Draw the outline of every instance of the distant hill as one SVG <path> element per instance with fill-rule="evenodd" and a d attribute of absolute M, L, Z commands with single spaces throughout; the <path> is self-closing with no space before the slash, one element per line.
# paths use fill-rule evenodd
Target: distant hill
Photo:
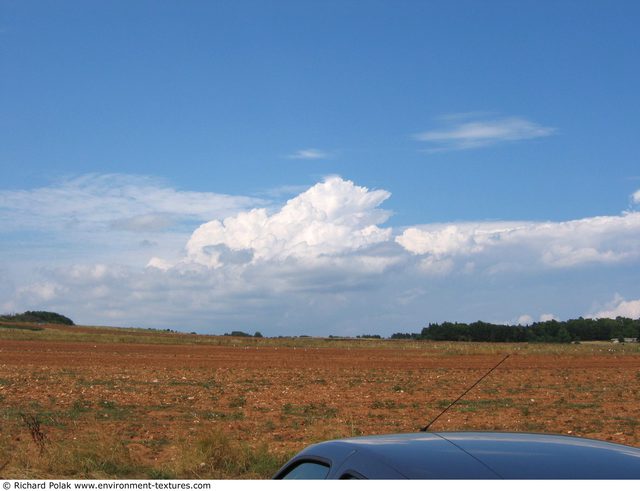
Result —
<path fill-rule="evenodd" d="M 0 316 L 0 321 L 18 322 L 41 323 L 71 325 L 75 325 L 71 319 L 63 315 L 54 312 L 40 311 L 27 311 L 20 314 L 12 314 Z"/>

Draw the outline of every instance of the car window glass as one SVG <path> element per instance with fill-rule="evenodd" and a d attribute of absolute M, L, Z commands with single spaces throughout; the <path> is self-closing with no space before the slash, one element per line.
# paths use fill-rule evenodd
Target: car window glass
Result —
<path fill-rule="evenodd" d="M 282 476 L 282 479 L 325 479 L 329 472 L 329 466 L 326 464 L 318 462 L 313 462 L 307 461 L 299 464 Z"/>

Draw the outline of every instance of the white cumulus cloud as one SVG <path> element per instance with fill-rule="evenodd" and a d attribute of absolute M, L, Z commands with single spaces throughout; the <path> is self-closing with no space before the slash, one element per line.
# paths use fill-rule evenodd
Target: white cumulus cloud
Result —
<path fill-rule="evenodd" d="M 590 303 L 597 295 L 587 287 L 604 283 L 608 274 L 633 276 L 640 261 L 640 212 L 561 222 L 476 222 L 415 225 L 395 230 L 387 224 L 392 212 L 382 207 L 391 194 L 384 190 L 371 190 L 336 175 L 298 192 L 291 200 L 278 202 L 206 193 L 181 192 L 152 180 L 121 176 L 89 176 L 30 191 L 0 191 L 0 225 L 7 225 L 0 265 L 2 308 L 13 310 L 50 310 L 63 312 L 79 322 L 188 328 L 204 332 L 223 332 L 230 329 L 257 330 L 271 334 L 360 334 L 370 332 L 416 331 L 425 321 L 514 319 L 538 305 L 564 316 L 587 310 L 589 303 L 565 305 L 552 287 L 559 276 L 570 279 L 574 295 Z M 632 313 L 637 301 L 616 300 L 615 304 L 604 306 L 598 314 Z M 624 263 L 630 267 L 606 269 L 608 265 Z M 46 240 L 31 230 L 47 230 Z M 168 231 L 178 224 L 182 227 L 175 233 Z M 89 240 L 101 247 L 86 247 Z M 533 316 L 519 318 L 529 324 Z M 75 229 L 63 225 L 75 222 Z M 578 268 L 596 264 L 598 268 Z"/>
<path fill-rule="evenodd" d="M 19 288 L 16 295 L 23 300 L 26 300 L 30 302 L 52 301 L 66 292 L 66 288 L 54 282 L 46 281 L 42 281 Z"/>
<path fill-rule="evenodd" d="M 257 208 L 220 220 L 213 220 L 202 225 L 193 233 L 186 246 L 188 259 L 197 263 L 217 268 L 227 262 L 240 261 L 244 262 L 281 261 L 290 258 L 309 260 L 325 257 L 344 255 L 391 240 L 391 229 L 378 227 L 390 217 L 390 212 L 377 207 L 391 195 L 385 190 L 370 190 L 338 177 L 330 177 L 290 200 L 280 209 L 272 214 L 266 208 Z"/>
<path fill-rule="evenodd" d="M 495 271 L 507 269 L 520 269 L 529 267 L 567 268 L 592 263 L 616 263 L 640 258 L 640 213 L 634 212 L 615 216 L 602 216 L 562 222 L 481 222 L 426 225 L 408 228 L 395 238 L 396 242 L 412 254 L 431 258 L 431 262 L 449 260 L 453 258 L 461 262 L 471 258 L 477 261 L 481 260 Z"/>
<path fill-rule="evenodd" d="M 640 318 L 640 299 L 634 300 L 627 300 L 617 295 L 616 296 L 613 301 L 604 309 L 595 313 L 588 315 L 588 317 L 595 318 L 610 318 L 614 319 L 619 316 L 629 318 L 636 319 Z"/>
<path fill-rule="evenodd" d="M 516 324 L 522 326 L 527 326 L 532 324 L 533 323 L 533 319 L 530 315 L 526 314 L 522 314 L 524 315 L 519 316 L 517 320 L 516 319 Z"/>

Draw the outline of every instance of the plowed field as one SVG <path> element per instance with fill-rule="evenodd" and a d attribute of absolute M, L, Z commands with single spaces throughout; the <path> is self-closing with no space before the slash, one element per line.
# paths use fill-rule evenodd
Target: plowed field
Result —
<path fill-rule="evenodd" d="M 273 341 L 236 343 L 236 347 L 194 342 L 149 342 L 143 337 L 136 342 L 104 342 L 49 340 L 38 331 L 16 339 L 4 333 L 0 341 L 0 477 L 266 477 L 294 452 L 315 441 L 353 435 L 417 431 L 509 352 L 512 356 L 432 426 L 432 430 L 497 430 L 566 433 L 640 446 L 640 354 L 636 348 L 606 344 L 574 346 L 487 345 L 356 341 L 335 348 L 302 341 L 291 348 Z"/>

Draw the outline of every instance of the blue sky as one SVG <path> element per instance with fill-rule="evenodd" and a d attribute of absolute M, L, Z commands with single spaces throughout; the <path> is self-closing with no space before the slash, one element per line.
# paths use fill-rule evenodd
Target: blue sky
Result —
<path fill-rule="evenodd" d="M 0 294 L 1 310 L 58 309 L 80 322 L 181 328 L 206 332 L 258 328 L 266 334 L 355 334 L 418 329 L 427 322 L 441 320 L 529 321 L 552 315 L 561 318 L 600 314 L 640 316 L 638 207 L 640 200 L 639 129 L 640 46 L 638 2 L 570 1 L 546 2 L 385 1 L 291 2 L 26 2 L 2 1 L 0 27 L 0 161 L 3 171 L 0 186 L 0 270 L 5 278 Z"/>

